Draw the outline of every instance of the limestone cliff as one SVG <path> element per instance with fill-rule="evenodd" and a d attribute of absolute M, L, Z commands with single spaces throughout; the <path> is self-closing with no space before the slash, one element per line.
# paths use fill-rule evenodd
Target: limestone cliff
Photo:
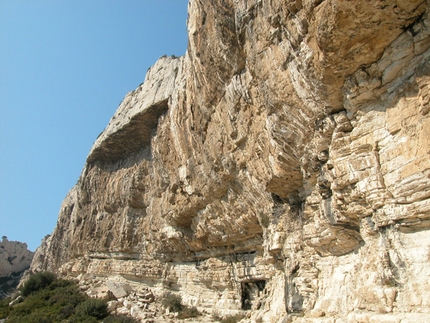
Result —
<path fill-rule="evenodd" d="M 417 0 L 370 1 L 366 0 L 190 0 L 188 24 L 189 44 L 184 58 L 162 57 L 149 71 L 143 84 L 127 95 L 104 131 L 94 144 L 78 182 L 63 202 L 55 230 L 38 250 L 32 265 L 33 270 L 49 269 L 76 276 L 87 273 L 97 276 L 121 275 L 125 279 L 156 289 L 178 291 L 187 303 L 203 310 L 227 313 L 243 310 L 256 322 L 405 322 L 430 321 L 430 116 L 429 112 L 430 48 L 429 1 Z"/>
<path fill-rule="evenodd" d="M 15 290 L 24 271 L 29 268 L 33 258 L 34 253 L 27 249 L 27 245 L 28 244 L 16 241 L 9 241 L 4 235 L 0 244 L 0 299 L 6 297 Z"/>

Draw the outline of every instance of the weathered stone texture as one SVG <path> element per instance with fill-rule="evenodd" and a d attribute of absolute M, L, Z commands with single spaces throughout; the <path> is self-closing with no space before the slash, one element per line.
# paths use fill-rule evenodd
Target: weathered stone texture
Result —
<path fill-rule="evenodd" d="M 22 272 L 26 269 L 29 268 L 33 257 L 33 252 L 27 249 L 27 244 L 21 242 L 13 241 L 9 241 L 5 236 L 0 243 L 0 277 L 9 277 L 13 274 L 17 274 Z"/>
<path fill-rule="evenodd" d="M 56 229 L 38 251 L 33 266 L 35 270 L 50 269 L 74 276 L 86 273 L 102 276 L 117 275 L 156 289 L 179 292 L 188 304 L 224 314 L 247 311 L 249 320 L 264 322 L 402 322 L 430 320 L 430 265 L 430 119 L 429 115 L 430 45 L 429 3 L 425 1 L 257 0 L 190 0 L 188 21 L 189 47 L 183 58 L 162 57 L 149 71 L 144 83 L 126 97 L 107 127 L 94 144 L 80 178 L 63 203 Z"/>
<path fill-rule="evenodd" d="M 18 285 L 23 275 L 25 270 L 29 268 L 32 262 L 34 252 L 27 249 L 27 245 L 28 244 L 16 241 L 9 241 L 5 235 L 0 242 L 0 299 L 8 297 L 15 293 Z"/>

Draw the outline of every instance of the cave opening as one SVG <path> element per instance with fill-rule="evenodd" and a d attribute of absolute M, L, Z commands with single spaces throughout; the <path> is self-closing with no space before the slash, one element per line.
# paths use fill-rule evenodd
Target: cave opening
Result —
<path fill-rule="evenodd" d="M 264 280 L 253 280 L 255 281 L 242 282 L 241 285 L 241 292 L 242 309 L 245 310 L 250 310 L 252 307 L 254 302 L 260 295 L 264 290 L 266 285 L 266 281 Z"/>

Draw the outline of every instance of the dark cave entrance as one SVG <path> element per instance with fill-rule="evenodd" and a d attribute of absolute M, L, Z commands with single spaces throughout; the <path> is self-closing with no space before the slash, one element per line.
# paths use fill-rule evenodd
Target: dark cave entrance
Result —
<path fill-rule="evenodd" d="M 265 289 L 266 281 L 264 280 L 257 280 L 253 281 L 243 282 L 241 283 L 242 295 L 242 300 L 241 298 L 242 304 L 242 309 L 245 310 L 250 310 L 255 300 L 259 297 L 261 292 Z"/>

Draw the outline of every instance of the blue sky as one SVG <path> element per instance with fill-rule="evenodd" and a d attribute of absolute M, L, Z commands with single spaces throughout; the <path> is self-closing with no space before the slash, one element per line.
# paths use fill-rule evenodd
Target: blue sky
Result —
<path fill-rule="evenodd" d="M 39 246 L 42 238 L 54 229 L 62 200 L 76 182 L 84 165 L 86 157 L 97 136 L 104 128 L 127 92 L 135 89 L 144 79 L 147 70 L 162 54 L 184 56 L 187 45 L 186 22 L 188 0 L 0 0 L 0 237 L 4 235 L 10 240 L 26 242 L 33 251 Z"/>

